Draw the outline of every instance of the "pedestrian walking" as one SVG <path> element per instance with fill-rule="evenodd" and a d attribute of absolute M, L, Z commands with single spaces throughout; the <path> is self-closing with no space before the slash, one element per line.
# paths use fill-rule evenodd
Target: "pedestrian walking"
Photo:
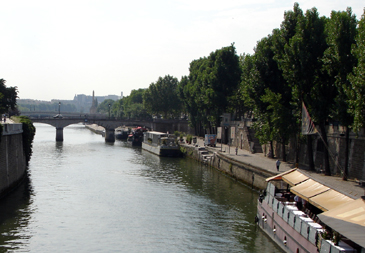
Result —
<path fill-rule="evenodd" d="M 276 167 L 278 172 L 279 171 L 279 167 L 281 163 L 278 159 L 276 162 Z"/>

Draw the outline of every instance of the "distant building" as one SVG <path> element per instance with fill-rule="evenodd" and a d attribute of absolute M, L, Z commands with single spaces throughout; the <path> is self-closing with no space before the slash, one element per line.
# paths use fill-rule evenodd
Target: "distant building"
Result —
<path fill-rule="evenodd" d="M 97 100 L 95 99 L 95 95 L 93 90 L 92 100 L 92 104 L 90 108 L 90 114 L 96 114 L 97 112 Z"/>
<path fill-rule="evenodd" d="M 96 107 L 95 109 L 95 113 L 96 113 L 96 109 L 98 104 L 102 103 L 104 100 L 109 99 L 116 101 L 122 97 L 120 97 L 116 95 L 99 96 L 95 96 L 95 92 L 93 90 L 93 95 L 91 96 L 82 94 L 78 94 L 74 96 L 74 100 L 73 100 L 76 106 L 81 113 L 90 111 L 92 106 L 94 102 Z"/>
<path fill-rule="evenodd" d="M 83 94 L 75 94 L 73 100 L 67 100 L 53 99 L 50 101 L 45 101 L 29 99 L 17 99 L 17 104 L 22 105 L 26 105 L 29 111 L 34 111 L 36 106 L 38 110 L 48 110 L 45 105 L 49 105 L 48 107 L 53 104 L 57 104 L 54 108 L 55 112 L 58 110 L 58 103 L 61 102 L 61 110 L 69 110 L 72 106 L 73 108 L 72 112 L 75 112 L 75 106 L 76 108 L 76 112 L 81 113 L 92 113 L 91 110 L 94 102 L 93 113 L 96 113 L 97 105 L 102 102 L 106 99 L 110 99 L 115 101 L 121 99 L 123 96 L 123 92 L 121 92 L 121 96 L 115 95 L 99 96 L 95 96 L 95 92 L 93 90 L 92 96 L 87 95 Z M 68 107 L 65 105 L 73 105 Z M 43 106 L 37 106 L 41 104 Z"/>

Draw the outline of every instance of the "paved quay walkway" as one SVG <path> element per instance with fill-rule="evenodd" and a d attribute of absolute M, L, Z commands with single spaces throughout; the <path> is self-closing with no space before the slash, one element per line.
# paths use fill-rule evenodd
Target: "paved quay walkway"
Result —
<path fill-rule="evenodd" d="M 275 163 L 277 159 L 274 159 L 266 157 L 261 153 L 252 153 L 246 150 L 240 149 L 237 150 L 237 156 L 236 154 L 235 147 L 224 144 L 217 143 L 217 147 L 207 147 L 208 150 L 212 152 L 218 152 L 223 155 L 228 157 L 231 159 L 244 164 L 248 164 L 252 166 L 260 168 L 278 174 L 289 170 L 295 168 L 295 166 L 293 163 L 285 162 L 281 161 L 279 172 L 277 171 Z M 299 165 L 299 168 L 303 174 L 305 174 L 316 181 L 331 188 L 352 198 L 357 199 L 365 195 L 365 188 L 361 186 L 354 180 L 343 181 L 341 177 L 335 176 L 325 176 L 324 174 L 315 172 L 309 170 L 308 166 L 303 165 Z M 200 148 L 204 146 L 204 138 L 197 138 L 197 144 Z"/>

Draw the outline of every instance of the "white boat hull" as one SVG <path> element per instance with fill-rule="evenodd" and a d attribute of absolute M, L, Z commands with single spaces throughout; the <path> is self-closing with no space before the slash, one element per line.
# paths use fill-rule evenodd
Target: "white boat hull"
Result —
<path fill-rule="evenodd" d="M 151 145 L 147 143 L 142 143 L 142 149 L 143 149 L 159 156 L 176 157 L 182 156 L 181 155 L 181 154 L 179 146 L 157 146 Z"/>

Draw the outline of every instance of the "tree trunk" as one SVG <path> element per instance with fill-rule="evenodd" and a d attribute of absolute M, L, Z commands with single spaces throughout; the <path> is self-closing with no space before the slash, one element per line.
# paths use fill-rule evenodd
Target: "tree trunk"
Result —
<path fill-rule="evenodd" d="M 350 130 L 348 126 L 346 127 L 345 144 L 345 164 L 343 174 L 343 180 L 346 181 L 347 181 L 348 175 L 348 171 L 349 155 L 349 134 Z"/>
<path fill-rule="evenodd" d="M 327 136 L 325 128 L 325 124 L 323 123 L 324 124 L 320 124 L 320 128 L 325 148 L 324 152 L 324 156 L 325 162 L 324 160 L 325 170 L 325 175 L 330 176 L 331 176 L 331 173 L 329 161 L 329 156 L 328 145 Z"/>
<path fill-rule="evenodd" d="M 307 135 L 307 147 L 308 161 L 309 169 L 312 171 L 316 170 L 315 169 L 313 157 L 313 152 L 312 141 L 312 137 L 311 135 Z"/>
<path fill-rule="evenodd" d="M 282 159 L 285 163 L 287 161 L 286 158 L 286 153 L 285 142 L 284 139 L 281 145 L 282 145 Z"/>
<path fill-rule="evenodd" d="M 270 141 L 270 145 L 269 158 L 274 158 L 274 156 L 273 143 L 274 142 Z"/>
<path fill-rule="evenodd" d="M 298 133 L 296 137 L 295 150 L 295 163 L 298 164 L 299 164 L 299 149 L 300 151 L 299 146 L 299 135 Z"/>

